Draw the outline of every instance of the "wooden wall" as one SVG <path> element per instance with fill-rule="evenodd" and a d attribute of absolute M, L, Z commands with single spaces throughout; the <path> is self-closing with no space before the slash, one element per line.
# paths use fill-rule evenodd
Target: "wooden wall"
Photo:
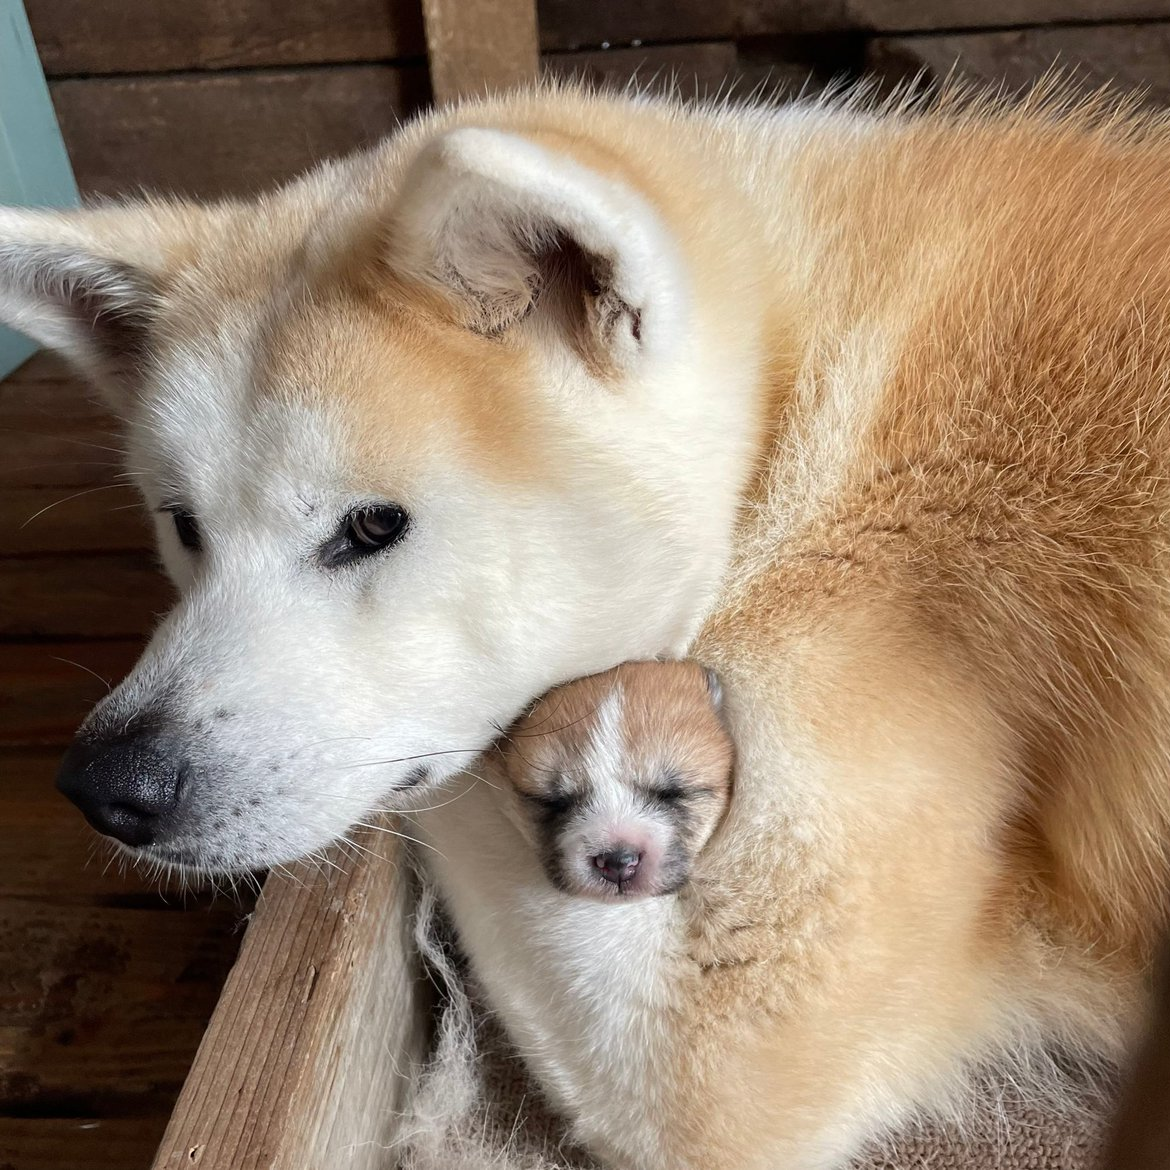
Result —
<path fill-rule="evenodd" d="M 108 193 L 150 188 L 206 195 L 245 192 L 292 174 L 317 159 L 373 142 L 429 100 L 420 0 L 25 0 L 62 128 L 82 186 L 88 192 Z M 1023 86 L 1055 61 L 1083 65 L 1086 79 L 1149 87 L 1153 101 L 1170 99 L 1170 0 L 537 0 L 544 70 L 622 83 L 633 75 L 665 85 L 676 77 L 684 91 L 713 91 L 730 78 L 740 92 L 821 87 L 833 79 L 852 81 L 868 68 L 890 78 L 947 73 L 956 62 L 971 76 Z"/>

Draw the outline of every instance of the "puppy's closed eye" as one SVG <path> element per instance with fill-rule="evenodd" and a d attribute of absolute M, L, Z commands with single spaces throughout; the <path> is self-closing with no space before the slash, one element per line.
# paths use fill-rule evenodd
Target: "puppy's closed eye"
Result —
<path fill-rule="evenodd" d="M 580 802 L 580 797 L 575 794 L 552 791 L 544 793 L 522 793 L 524 801 L 548 818 L 564 816 L 573 810 Z"/>

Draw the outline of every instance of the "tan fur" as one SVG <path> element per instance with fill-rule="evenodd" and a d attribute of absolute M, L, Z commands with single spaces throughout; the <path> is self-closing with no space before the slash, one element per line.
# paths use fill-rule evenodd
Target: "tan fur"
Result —
<path fill-rule="evenodd" d="M 424 146 L 457 125 L 508 129 L 635 190 L 666 224 L 690 281 L 694 328 L 735 367 L 753 370 L 746 402 L 731 375 L 721 409 L 753 419 L 736 471 L 742 501 L 731 566 L 691 652 L 724 678 L 738 762 L 732 806 L 681 896 L 686 930 L 675 1001 L 654 1032 L 661 1049 L 645 1133 L 609 1135 L 604 1150 L 619 1164 L 657 1141 L 657 1168 L 812 1170 L 841 1164 L 863 1139 L 917 1107 L 943 1106 L 959 1091 L 965 1066 L 1055 1042 L 1095 1058 L 1116 1056 L 1136 1017 L 1167 879 L 1170 820 L 1170 606 L 1167 602 L 1170 425 L 1170 128 L 1099 104 L 1062 112 L 1038 99 L 1018 111 L 958 102 L 933 113 L 811 110 L 781 125 L 769 116 L 582 95 L 574 90 L 520 94 L 427 117 L 380 150 L 320 171 L 256 207 L 158 209 L 168 310 L 160 327 L 164 349 L 198 333 L 202 304 L 213 294 L 242 302 L 280 290 L 303 309 L 280 317 L 255 363 L 255 394 L 303 395 L 345 417 L 360 486 L 411 460 L 435 433 L 456 434 L 485 476 L 540 492 L 559 458 L 560 410 L 531 389 L 548 339 L 483 316 L 396 263 L 395 191 Z M 559 305 L 605 394 L 629 392 L 597 343 L 595 307 L 573 295 Z M 652 475 L 625 488 L 630 510 L 657 506 Z M 688 432 L 669 437 L 686 460 Z"/>
<path fill-rule="evenodd" d="M 694 662 L 628 662 L 602 674 L 575 680 L 548 693 L 512 728 L 502 746 L 505 769 L 519 792 L 534 795 L 545 789 L 547 772 L 584 755 L 589 738 L 596 732 L 598 712 L 605 698 L 617 687 L 622 695 L 620 730 L 624 752 L 634 764 L 663 760 L 684 771 L 687 787 L 702 787 L 717 796 L 720 808 L 726 803 L 731 781 L 732 749 L 724 726 L 713 706 L 704 672 Z"/>

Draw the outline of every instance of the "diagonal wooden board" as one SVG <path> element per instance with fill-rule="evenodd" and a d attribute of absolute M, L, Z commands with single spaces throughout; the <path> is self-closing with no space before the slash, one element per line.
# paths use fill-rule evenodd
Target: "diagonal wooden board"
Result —
<path fill-rule="evenodd" d="M 428 1015 L 411 943 L 409 874 L 391 836 L 370 829 L 355 837 L 358 849 L 347 857 L 336 855 L 322 871 L 304 865 L 268 878 L 244 941 L 153 1163 L 153 1170 L 374 1170 L 385 1165 L 385 1145 L 392 1136 L 414 1064 L 424 1057 Z"/>

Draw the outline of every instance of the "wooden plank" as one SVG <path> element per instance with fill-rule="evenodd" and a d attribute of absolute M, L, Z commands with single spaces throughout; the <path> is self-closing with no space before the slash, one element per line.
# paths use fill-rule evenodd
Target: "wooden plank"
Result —
<path fill-rule="evenodd" d="M 411 953 L 406 870 L 388 847 L 393 839 L 369 831 L 357 840 L 364 853 L 320 874 L 301 867 L 288 877 L 270 877 L 156 1158 L 153 1170 L 179 1170 L 197 1163 L 201 1170 L 374 1170 L 385 1166 L 384 1146 L 403 1098 L 406 1072 L 423 1051 L 424 1032 L 419 983 Z"/>
<path fill-rule="evenodd" d="M 424 55 L 425 45 L 420 6 L 415 0 L 121 0 L 116 4 L 98 4 L 91 0 L 24 0 L 43 63 L 48 75 L 104 74 L 394 60 Z M 640 0 L 635 4 L 625 0 L 538 0 L 540 43 L 545 50 L 568 50 L 591 46 L 738 38 L 746 36 L 851 30 L 910 31 L 1018 26 L 1056 22 L 1170 19 L 1170 0 L 946 0 Z"/>
<path fill-rule="evenodd" d="M 924 68 L 937 77 L 945 77 L 954 67 L 958 74 L 975 80 L 1003 85 L 1009 90 L 1023 89 L 1055 66 L 1075 70 L 1072 79 L 1077 89 L 1088 92 L 1110 83 L 1121 92 L 1141 88 L 1147 101 L 1160 106 L 1170 102 L 1170 24 L 1146 24 L 1091 27 L 1043 28 L 982 33 L 876 38 L 870 45 L 868 61 L 873 71 L 887 78 L 909 78 Z"/>
<path fill-rule="evenodd" d="M 31 1118 L 0 1118 L 0 1170 L 109 1170 L 139 1170 L 148 1166 L 166 1124 L 165 1116 L 125 1119 Z"/>
<path fill-rule="evenodd" d="M 115 684 L 131 669 L 143 646 L 142 640 L 7 644 L 0 657 L 0 745 L 12 746 L 67 743 L 85 714 L 107 692 L 107 683 Z"/>
<path fill-rule="evenodd" d="M 697 40 L 701 41 L 733 39 L 749 35 L 837 30 L 844 26 L 844 0 L 639 0 L 638 4 L 622 0 L 594 0 L 586 5 L 577 0 L 537 0 L 541 47 L 546 50 L 576 50 L 605 43 L 616 46 Z"/>
<path fill-rule="evenodd" d="M 116 423 L 81 380 L 55 358 L 41 352 L 0 384 L 0 480 L 5 488 L 81 488 L 113 482 L 121 467 L 121 444 Z M 8 545 L 0 540 L 0 549 Z"/>
<path fill-rule="evenodd" d="M 840 54 L 840 45 L 824 43 L 824 38 L 756 39 L 737 44 L 730 41 L 649 46 L 546 54 L 542 59 L 542 73 L 551 76 L 580 79 L 588 84 L 620 90 L 632 82 L 640 91 L 674 93 L 685 99 L 717 94 L 766 98 L 817 93 L 857 62 Z"/>
<path fill-rule="evenodd" d="M 599 87 L 620 88 L 632 82 L 640 89 L 665 92 L 675 91 L 686 97 L 716 92 L 729 78 L 734 79 L 737 69 L 736 45 L 731 42 L 611 49 L 548 55 L 541 60 L 541 72 L 547 76 L 577 79 Z"/>
<path fill-rule="evenodd" d="M 41 900 L 6 899 L 0 903 L 0 948 L 5 956 L 4 977 L 0 982 L 0 1116 L 86 1116 L 154 1114 L 167 1109 L 180 1087 L 231 962 L 231 945 L 241 911 L 223 905 L 202 913 L 93 906 L 57 906 Z"/>
<path fill-rule="evenodd" d="M 19 639 L 43 636 L 72 638 L 141 636 L 155 625 L 157 617 L 168 609 L 173 599 L 170 585 L 156 568 L 150 554 L 125 552 L 38 556 L 5 560 L 0 575 L 0 636 Z"/>
<path fill-rule="evenodd" d="M 377 61 L 422 56 L 425 48 L 418 0 L 119 0 L 115 4 L 81 0 L 24 0 L 44 68 L 49 75 L 165 71 L 235 67 Z"/>
<path fill-rule="evenodd" d="M 426 72 L 420 67 L 358 65 L 256 72 L 62 80 L 51 83 L 51 92 L 80 187 L 87 194 L 116 194 L 143 188 L 206 197 L 247 194 L 291 177 L 321 160 L 369 145 L 395 129 L 400 120 L 427 100 Z"/>
<path fill-rule="evenodd" d="M 638 0 L 594 0 L 586 5 L 577 0 L 538 0 L 540 39 L 543 50 L 573 50 L 607 43 L 613 46 L 833 32 L 891 32 L 1024 26 L 1054 22 L 1066 23 L 1158 19 L 1170 19 L 1170 0 L 981 0 L 977 4 L 969 0 Z"/>
<path fill-rule="evenodd" d="M 58 487 L 0 487 L 0 551 L 3 555 L 66 551 L 123 550 L 141 550 L 152 548 L 152 533 L 137 488 L 129 482 L 118 482 L 78 489 Z"/>
<path fill-rule="evenodd" d="M 538 44 L 535 0 L 422 0 L 422 5 L 433 96 L 436 102 L 443 104 L 528 82 L 536 77 L 538 66 Z"/>
<path fill-rule="evenodd" d="M 1078 22 L 1097 23 L 1154 19 L 1170 19 L 1170 0 L 979 0 L 978 4 L 967 0 L 843 0 L 843 23 L 849 27 L 885 31 L 917 31 L 1039 25 L 1048 23 L 1073 24 Z"/>

